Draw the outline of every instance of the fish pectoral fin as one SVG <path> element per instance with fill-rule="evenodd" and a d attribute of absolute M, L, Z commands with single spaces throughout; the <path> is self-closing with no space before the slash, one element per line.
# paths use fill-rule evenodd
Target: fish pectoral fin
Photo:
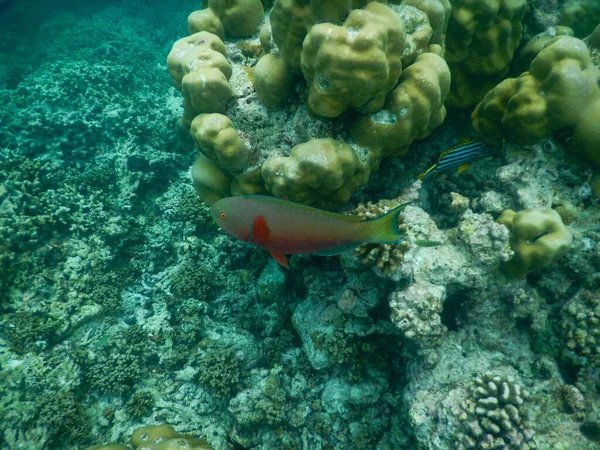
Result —
<path fill-rule="evenodd" d="M 457 172 L 459 174 L 460 174 L 467 170 L 471 165 L 471 163 L 466 163 L 468 164 L 464 164 L 458 167 Z"/>
<path fill-rule="evenodd" d="M 285 255 L 286 254 L 281 253 L 277 253 L 269 250 L 270 255 L 282 266 L 286 268 L 289 268 L 289 264 Z"/>

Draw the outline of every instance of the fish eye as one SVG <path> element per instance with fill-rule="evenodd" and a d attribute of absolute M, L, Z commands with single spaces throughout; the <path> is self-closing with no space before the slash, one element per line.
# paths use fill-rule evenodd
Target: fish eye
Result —
<path fill-rule="evenodd" d="M 220 218 L 222 219 L 226 219 L 227 216 L 225 212 L 221 212 L 220 214 Z"/>

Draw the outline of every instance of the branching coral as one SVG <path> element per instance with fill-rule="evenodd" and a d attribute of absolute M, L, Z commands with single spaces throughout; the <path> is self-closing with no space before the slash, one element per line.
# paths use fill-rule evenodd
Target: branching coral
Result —
<path fill-rule="evenodd" d="M 513 448 L 524 449 L 530 448 L 527 444 L 534 435 L 533 431 L 527 428 L 524 423 L 524 402 L 529 399 L 529 394 L 511 377 L 500 376 L 487 372 L 473 379 L 473 386 L 470 396 L 462 405 L 462 411 L 459 418 L 463 429 L 457 436 L 459 440 L 457 449 L 461 450 L 490 448 L 505 449 Z"/>
<path fill-rule="evenodd" d="M 389 274 L 396 271 L 404 258 L 404 253 L 409 249 L 409 244 L 406 240 L 396 244 L 373 244 L 367 243 L 360 246 L 354 251 L 354 256 L 358 258 L 362 264 L 375 267 L 385 275 Z M 385 214 L 398 205 L 396 202 L 380 202 L 376 204 L 370 202 L 365 205 L 361 204 L 354 210 L 349 213 L 362 217 L 366 220 L 372 220 Z M 404 218 L 402 214 L 398 217 L 400 231 L 405 232 L 408 226 L 404 223 Z"/>
<path fill-rule="evenodd" d="M 201 359 L 200 369 L 198 375 L 198 382 L 216 396 L 221 397 L 229 397 L 240 388 L 241 378 L 241 361 L 234 348 L 222 348 L 211 346 L 205 352 Z"/>
<path fill-rule="evenodd" d="M 600 366 L 600 293 L 596 292 L 583 291 L 579 293 L 567 302 L 563 308 L 561 313 L 562 319 L 560 326 L 564 340 L 565 350 L 574 352 L 586 358 L 592 366 Z"/>

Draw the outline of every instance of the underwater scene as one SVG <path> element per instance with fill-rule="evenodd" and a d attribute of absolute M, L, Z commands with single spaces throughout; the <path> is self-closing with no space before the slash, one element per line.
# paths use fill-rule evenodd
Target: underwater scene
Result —
<path fill-rule="evenodd" d="M 591 450 L 600 448 L 600 0 L 0 0 L 0 450 Z"/>

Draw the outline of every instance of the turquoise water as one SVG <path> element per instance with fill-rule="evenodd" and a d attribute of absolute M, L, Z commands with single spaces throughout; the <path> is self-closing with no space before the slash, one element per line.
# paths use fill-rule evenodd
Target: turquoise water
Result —
<path fill-rule="evenodd" d="M 532 1 L 515 15 L 509 35 L 500 34 L 498 47 L 511 49 L 505 63 L 488 79 L 471 67 L 466 87 L 459 89 L 464 69 L 477 51 L 458 26 L 461 2 L 431 1 L 433 13 L 416 0 L 388 10 L 347 28 L 348 46 L 311 57 L 309 48 L 330 45 L 318 41 L 318 27 L 344 26 L 348 7 L 312 1 L 312 18 L 297 44 L 282 45 L 287 29 L 296 30 L 310 2 L 276 0 L 271 41 L 263 20 L 269 17 L 272 1 L 209 1 L 212 10 L 232 19 L 206 60 L 219 61 L 216 82 L 196 96 L 174 86 L 206 59 L 184 60 L 176 76 L 166 62 L 175 42 L 188 36 L 187 16 L 201 6 L 196 1 L 0 1 L 0 449 L 170 448 L 352 450 L 475 449 L 594 449 L 600 440 L 599 364 L 600 314 L 600 190 L 593 152 L 577 147 L 577 120 L 522 145 L 508 134 L 493 156 L 477 160 L 466 171 L 444 170 L 421 183 L 416 177 L 433 165 L 444 150 L 480 137 L 470 121 L 474 106 L 502 79 L 518 76 L 538 53 L 521 50 L 540 31 L 556 35 L 556 25 L 571 25 L 577 38 L 585 38 L 600 20 L 595 2 Z M 401 244 L 367 244 L 338 256 L 288 255 L 289 268 L 284 268 L 263 249 L 227 235 L 213 220 L 209 206 L 219 196 L 271 194 L 293 200 L 338 213 L 373 219 L 408 201 L 400 219 Z M 345 68 L 342 56 L 376 22 L 370 39 L 397 40 L 398 20 L 412 46 L 357 57 Z M 323 231 L 309 215 L 306 219 L 307 239 L 323 235 L 333 243 L 348 222 Z M 278 69 L 286 80 L 268 109 L 255 90 L 274 85 Z M 587 40 L 591 59 L 578 69 L 593 81 L 598 73 L 598 50 Z M 374 127 L 406 124 L 404 131 L 365 133 L 356 125 L 373 117 Z M 286 64 L 254 71 L 267 47 Z M 426 79 L 406 91 L 396 112 L 388 90 Z M 229 86 L 220 110 L 204 111 L 219 87 Z M 597 94 L 592 84 L 580 107 L 593 114 Z M 339 104 L 329 92 L 340 87 L 352 101 L 343 96 L 342 113 L 327 117 Z M 418 103 L 425 85 L 445 98 Z M 381 72 L 393 79 L 387 91 L 371 83 Z M 516 261 L 522 251 L 540 252 L 523 268 Z M 296 15 L 288 24 L 277 11 L 292 4 Z M 382 57 L 368 77 L 349 76 Z M 251 8 L 241 20 L 222 5 Z M 271 224 L 270 234 L 287 240 L 285 216 L 282 229 Z M 464 48 L 472 48 L 471 59 L 450 61 Z M 130 439 L 136 428 L 165 424 L 173 429 L 145 429 Z M 192 118 L 215 113 L 204 127 Z M 197 169 L 199 151 L 212 163 Z M 486 26 L 507 22 L 503 12 Z M 571 23 L 581 10 L 589 20 Z M 184 107 L 183 97 L 203 100 Z M 520 2 L 495 1 L 509 9 Z M 219 142 L 215 129 L 229 133 Z"/>

